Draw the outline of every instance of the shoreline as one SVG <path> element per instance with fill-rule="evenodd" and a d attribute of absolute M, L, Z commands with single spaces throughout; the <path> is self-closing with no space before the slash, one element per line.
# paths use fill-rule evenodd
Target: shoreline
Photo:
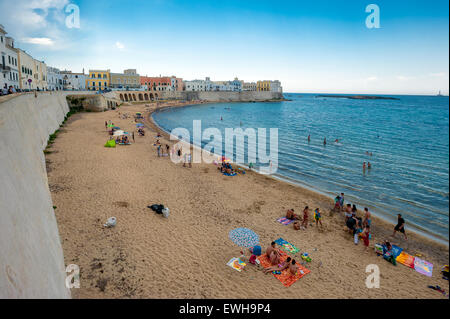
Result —
<path fill-rule="evenodd" d="M 181 108 L 198 105 L 207 104 L 229 103 L 227 102 L 210 102 L 196 103 L 198 102 L 191 103 L 187 102 L 186 104 L 178 106 L 170 106 L 170 105 L 150 111 L 145 118 L 145 120 L 149 119 L 154 129 L 167 139 L 169 139 L 170 133 L 156 123 L 152 115 L 158 112 L 171 108 Z M 313 187 L 309 187 L 305 185 L 300 181 L 291 180 L 281 175 L 264 175 L 252 170 L 255 173 L 296 187 L 316 193 L 327 198 L 331 202 L 335 201 L 333 197 L 324 193 L 319 189 Z M 407 226 L 408 232 L 421 237 L 425 240 L 430 241 L 436 244 L 441 245 L 445 248 L 449 249 L 449 241 L 437 236 L 434 236 L 426 231 L 418 229 L 417 226 Z M 392 225 L 391 230 L 395 226 L 396 222 L 388 219 L 390 218 L 382 216 L 376 210 L 371 211 L 373 220 L 381 221 L 382 224 L 386 225 Z M 203 150 L 203 148 L 190 142 L 186 142 L 192 147 L 198 150 L 211 154 L 210 152 Z M 233 165 L 250 170 L 247 166 L 233 163 Z M 221 157 L 221 155 L 213 154 L 219 162 Z M 358 213 L 362 214 L 362 211 L 358 209 Z M 362 207 L 357 202 L 357 206 Z"/>

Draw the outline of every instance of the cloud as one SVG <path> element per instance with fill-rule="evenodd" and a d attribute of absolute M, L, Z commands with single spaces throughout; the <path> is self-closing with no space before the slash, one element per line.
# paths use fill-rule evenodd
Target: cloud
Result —
<path fill-rule="evenodd" d="M 406 81 L 411 80 L 416 78 L 414 77 L 405 76 L 401 75 L 397 75 L 399 76 L 396 76 L 396 79 L 400 81 Z"/>
<path fill-rule="evenodd" d="M 27 43 L 35 44 L 40 45 L 50 46 L 54 45 L 54 41 L 52 39 L 43 37 L 45 38 L 22 38 L 21 41 Z"/>
<path fill-rule="evenodd" d="M 123 50 L 125 47 L 122 43 L 117 41 L 115 44 L 116 48 L 121 49 L 119 50 Z"/>
<path fill-rule="evenodd" d="M 14 0 L 12 4 L 10 1 L 0 1 L 0 20 L 10 35 L 24 42 L 39 45 L 56 47 L 56 44 L 61 45 L 68 41 L 65 35 L 67 29 L 64 24 L 66 15 L 64 9 L 70 0 Z"/>
<path fill-rule="evenodd" d="M 371 76 L 367 78 L 366 77 L 366 81 L 376 81 L 378 78 L 375 76 Z"/>
<path fill-rule="evenodd" d="M 429 76 L 434 77 L 445 77 L 447 74 L 444 72 L 440 72 L 438 73 L 430 73 Z"/>

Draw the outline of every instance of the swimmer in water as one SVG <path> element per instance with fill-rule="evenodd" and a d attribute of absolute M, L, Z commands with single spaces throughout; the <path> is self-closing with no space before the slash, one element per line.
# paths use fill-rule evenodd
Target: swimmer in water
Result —
<path fill-rule="evenodd" d="M 337 139 L 335 139 L 335 143 L 339 143 L 339 140 Z"/>
<path fill-rule="evenodd" d="M 371 164 L 372 163 L 368 162 L 367 167 L 369 169 L 371 169 Z"/>
<path fill-rule="evenodd" d="M 310 139 L 310 135 L 308 135 L 308 142 L 310 142 L 311 138 Z"/>
<path fill-rule="evenodd" d="M 363 169 L 365 172 L 366 166 L 366 162 L 363 162 Z"/>
<path fill-rule="evenodd" d="M 326 138 L 325 136 L 323 144 L 326 145 Z"/>
<path fill-rule="evenodd" d="M 223 120 L 222 116 L 220 120 L 222 121 Z"/>

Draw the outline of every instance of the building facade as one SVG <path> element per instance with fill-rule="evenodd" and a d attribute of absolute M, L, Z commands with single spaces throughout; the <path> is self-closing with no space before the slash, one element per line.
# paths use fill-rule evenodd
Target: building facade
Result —
<path fill-rule="evenodd" d="M 282 93 L 282 89 L 280 81 L 277 80 L 273 81 L 269 80 L 266 80 L 262 81 L 258 81 L 257 84 L 257 91 L 265 91 L 278 92 Z"/>
<path fill-rule="evenodd" d="M 126 90 L 133 89 L 140 89 L 140 77 L 138 73 L 137 75 L 136 69 L 123 70 L 125 71 L 122 73 L 111 73 L 110 76 L 111 77 L 110 82 L 110 88 L 117 89 L 122 89 Z"/>
<path fill-rule="evenodd" d="M 89 75 L 87 79 L 86 80 L 86 85 L 85 85 L 87 90 L 94 90 L 94 91 L 107 89 L 110 85 L 110 75 L 111 73 L 109 69 L 107 70 L 89 70 Z"/>
<path fill-rule="evenodd" d="M 64 90 L 70 90 L 68 91 L 77 90 L 86 90 L 86 82 L 88 78 L 88 75 L 84 74 L 84 70 L 83 69 L 83 73 L 74 73 L 70 71 L 65 70 L 60 72 L 62 77 L 63 87 Z"/>
<path fill-rule="evenodd" d="M 183 91 L 184 85 L 182 78 L 177 78 L 176 76 L 164 77 L 156 77 L 140 76 L 140 83 L 141 87 L 145 87 L 149 91 Z"/>
<path fill-rule="evenodd" d="M 47 67 L 47 80 L 48 90 L 53 91 L 59 91 L 64 89 L 63 80 L 63 75 L 61 74 L 59 69 L 52 67 Z"/>
<path fill-rule="evenodd" d="M 17 54 L 18 58 L 19 74 L 19 83 L 20 89 L 25 91 L 34 90 L 48 90 L 47 77 L 47 66 L 43 61 L 39 61 L 35 59 L 30 55 L 26 52 L 20 49 L 16 49 Z"/>
<path fill-rule="evenodd" d="M 18 55 L 16 50 L 14 46 L 14 39 L 5 35 L 8 33 L 5 31 L 3 26 L 0 23 L 0 84 L 0 88 L 4 88 L 4 87 L 8 88 L 11 86 L 16 89 L 20 89 L 20 83 L 19 66 Z"/>
<path fill-rule="evenodd" d="M 242 81 L 242 90 L 245 91 L 257 91 L 257 86 L 256 82 L 246 82 Z"/>

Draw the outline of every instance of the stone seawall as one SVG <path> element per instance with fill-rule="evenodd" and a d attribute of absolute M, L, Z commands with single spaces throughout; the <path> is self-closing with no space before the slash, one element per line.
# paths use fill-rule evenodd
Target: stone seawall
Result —
<path fill-rule="evenodd" d="M 195 100 L 199 100 L 211 102 L 238 102 L 261 101 L 280 100 L 284 98 L 282 93 L 274 92 L 253 91 L 233 92 L 207 91 L 190 92 L 188 91 L 169 91 L 160 93 L 162 99 L 167 99 L 188 100 L 186 101 Z"/>
<path fill-rule="evenodd" d="M 124 102 L 145 102 L 157 100 L 176 100 L 191 101 L 198 100 L 210 102 L 257 102 L 279 100 L 285 99 L 282 93 L 274 92 L 250 91 L 239 92 L 207 91 L 197 91 L 193 92 L 187 91 L 114 91 L 107 94 L 115 94 L 115 99 Z"/>
<path fill-rule="evenodd" d="M 66 99 L 66 95 L 91 94 L 87 92 L 53 92 L 51 93 L 38 93 L 37 97 L 32 93 L 0 97 L 0 263 L 0 298 L 70 298 L 70 292 L 65 286 L 65 271 L 64 258 L 47 178 L 45 159 L 43 152 L 47 144 L 49 135 L 58 129 L 69 109 Z"/>

